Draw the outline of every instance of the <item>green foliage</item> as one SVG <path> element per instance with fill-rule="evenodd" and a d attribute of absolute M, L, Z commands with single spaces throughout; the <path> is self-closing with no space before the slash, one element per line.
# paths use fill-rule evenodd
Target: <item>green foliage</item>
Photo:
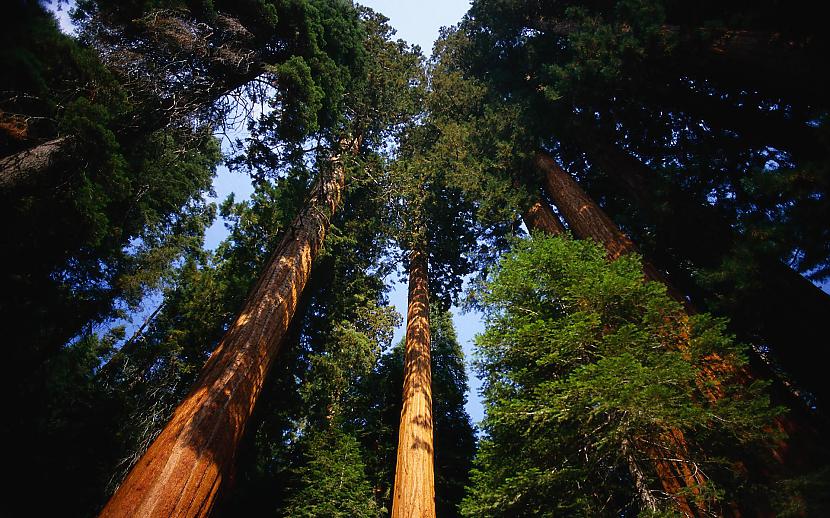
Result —
<path fill-rule="evenodd" d="M 285 517 L 317 517 L 321 516 L 370 518 L 380 516 L 380 511 L 372 496 L 371 488 L 366 478 L 364 466 L 361 458 L 362 454 L 356 439 L 336 429 L 324 429 L 317 431 L 311 431 L 301 439 L 301 447 L 304 452 L 304 464 L 293 471 L 296 481 L 291 496 L 282 512 Z"/>
<path fill-rule="evenodd" d="M 283 138 L 292 139 L 297 139 L 314 132 L 318 127 L 316 116 L 322 107 L 321 101 L 324 96 L 323 92 L 313 81 L 310 67 L 302 58 L 295 56 L 285 62 L 275 66 L 270 72 L 274 74 L 281 87 L 284 96 L 278 103 L 284 109 L 274 114 L 275 120 L 279 125 L 277 131 Z"/>
<path fill-rule="evenodd" d="M 479 337 L 477 367 L 484 379 L 486 415 L 483 425 L 488 438 L 483 439 L 471 487 L 462 509 L 468 516 L 529 515 L 629 515 L 650 510 L 634 483 L 639 471 L 647 481 L 649 496 L 668 512 L 674 507 L 671 496 L 661 493 L 652 459 L 656 456 L 680 457 L 707 478 L 700 497 L 711 508 L 740 497 L 741 483 L 731 466 L 740 451 L 772 444 L 767 426 L 780 409 L 771 408 L 762 383 L 742 384 L 739 373 L 746 363 L 744 349 L 725 332 L 725 323 L 706 314 L 688 317 L 680 305 L 666 295 L 664 285 L 643 282 L 639 258 L 629 255 L 609 263 L 602 248 L 591 242 L 538 236 L 518 242 L 491 276 L 483 298 L 488 311 L 486 332 Z M 685 435 L 683 446 L 666 440 L 677 430 Z"/>

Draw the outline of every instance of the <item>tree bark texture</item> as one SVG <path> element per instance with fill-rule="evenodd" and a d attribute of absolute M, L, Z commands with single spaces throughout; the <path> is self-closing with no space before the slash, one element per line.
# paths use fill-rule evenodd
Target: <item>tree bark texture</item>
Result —
<path fill-rule="evenodd" d="M 212 510 L 223 482 L 230 476 L 236 456 L 236 450 L 270 367 L 276 356 L 309 276 L 313 261 L 322 245 L 345 184 L 345 170 L 341 154 L 331 160 L 331 170 L 321 174 L 305 207 L 296 218 L 270 259 L 236 319 L 215 349 L 190 393 L 176 409 L 170 421 L 136 464 L 102 511 L 100 517 L 184 517 L 207 516 Z"/>
<path fill-rule="evenodd" d="M 758 265 L 756 289 L 751 294 L 741 297 L 730 316 L 736 327 L 743 330 L 742 340 L 766 343 L 772 346 L 773 356 L 801 388 L 808 390 L 816 396 L 821 408 L 830 398 L 830 381 L 821 362 L 814 361 L 815 356 L 828 345 L 826 324 L 830 319 L 830 296 L 801 275 L 775 258 L 762 258 Z M 674 213 L 680 225 L 660 234 L 665 248 L 669 248 L 701 268 L 717 268 L 733 248 L 738 237 L 731 225 L 711 208 L 697 203 L 678 189 L 672 195 Z M 609 143 L 603 143 L 584 135 L 580 140 L 591 161 L 600 166 L 642 211 L 649 212 L 656 204 L 652 194 L 658 187 L 657 173 L 631 155 Z M 694 296 L 694 286 L 680 286 Z M 658 213 L 656 218 L 659 225 L 661 217 Z"/>
<path fill-rule="evenodd" d="M 14 190 L 23 185 L 27 185 L 36 182 L 55 166 L 70 156 L 70 151 L 76 142 L 76 138 L 69 136 L 63 136 L 40 144 L 36 146 L 0 159 L 0 195 Z"/>
<path fill-rule="evenodd" d="M 562 214 L 575 236 L 581 239 L 592 239 L 604 246 L 607 251 L 609 259 L 613 260 L 625 254 L 637 252 L 636 246 L 616 225 L 608 216 L 562 167 L 550 156 L 542 152 L 536 152 L 535 163 L 538 170 L 543 173 L 545 192 Z M 644 260 L 643 265 L 644 275 L 648 280 L 664 284 L 670 296 L 682 304 L 690 311 L 694 311 L 685 296 L 670 283 L 664 274 L 649 262 Z"/>
<path fill-rule="evenodd" d="M 392 518 L 435 518 L 434 465 L 429 310 L 428 261 L 426 252 L 421 248 L 411 251 L 404 372 L 403 401 L 400 423 L 392 514 Z"/>
<path fill-rule="evenodd" d="M 558 217 L 553 211 L 548 203 L 544 200 L 539 198 L 526 210 L 522 213 L 522 218 L 528 230 L 542 232 L 550 235 L 557 236 L 565 233 L 565 229 Z"/>

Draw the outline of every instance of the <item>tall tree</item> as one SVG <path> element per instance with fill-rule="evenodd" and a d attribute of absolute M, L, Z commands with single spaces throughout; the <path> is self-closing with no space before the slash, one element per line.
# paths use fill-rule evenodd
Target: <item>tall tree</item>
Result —
<path fill-rule="evenodd" d="M 312 263 L 327 234 L 331 215 L 339 205 L 346 174 L 343 153 L 348 153 L 347 147 L 330 159 L 330 168 L 318 181 L 306 206 L 298 216 L 269 261 L 239 314 L 203 369 L 201 375 L 188 396 L 178 407 L 168 424 L 144 454 L 102 511 L 101 516 L 119 516 L 132 513 L 150 516 L 164 516 L 177 513 L 203 517 L 212 510 L 222 482 L 229 476 L 239 442 L 270 367 L 275 358 L 309 276 Z"/>
<path fill-rule="evenodd" d="M 410 254 L 408 302 L 405 347 L 403 401 L 401 413 L 392 512 L 392 517 L 435 517 L 434 461 L 432 379 L 430 357 L 428 258 L 423 244 L 415 244 Z"/>
<path fill-rule="evenodd" d="M 430 314 L 431 365 L 435 456 L 435 507 L 437 516 L 459 516 L 459 506 L 469 479 L 469 472 L 475 449 L 475 437 L 469 416 L 465 411 L 466 396 L 468 391 L 463 352 L 455 334 L 450 313 L 437 309 L 434 304 Z M 401 390 L 403 383 L 405 341 L 401 340 L 396 346 L 384 354 L 373 373 L 356 386 L 349 419 L 361 442 L 378 503 L 389 512 L 391 505 L 402 403 Z"/>
<path fill-rule="evenodd" d="M 387 133 L 406 115 L 413 82 L 413 58 L 405 45 L 387 41 L 389 30 L 380 18 L 362 10 L 366 30 L 351 36 L 360 37 L 367 50 L 376 51 L 370 60 L 354 65 L 351 94 L 343 97 L 343 114 L 334 117 L 317 133 L 321 141 L 336 142 L 330 156 L 318 157 L 319 174 L 310 197 L 268 262 L 241 311 L 203 370 L 190 394 L 179 406 L 168 424 L 134 468 L 104 510 L 105 515 L 138 505 L 147 512 L 165 513 L 174 508 L 197 516 L 212 511 L 220 484 L 229 478 L 237 448 L 268 372 L 295 311 L 315 258 L 328 231 L 331 216 L 338 206 L 346 180 L 346 161 L 354 159 L 360 151 L 382 143 Z M 252 133 L 243 163 L 253 164 L 263 159 L 256 167 L 270 174 L 287 170 L 284 164 L 287 158 L 289 167 L 300 167 L 304 160 L 296 141 L 304 132 L 284 134 L 286 120 L 271 113 L 251 127 Z M 148 481 L 154 484 L 154 491 L 140 491 Z M 404 89 L 392 92 L 389 87 L 404 84 Z M 354 132 L 355 139 L 342 138 L 345 132 Z M 365 115 L 367 111 L 377 114 L 371 120 Z M 167 459 L 182 463 L 173 468 Z M 285 155 L 281 147 L 293 149 Z M 196 481 L 191 476 L 193 472 L 200 474 Z M 283 101 L 275 99 L 275 107 Z"/>
<path fill-rule="evenodd" d="M 516 130 L 504 140 L 530 156 L 541 147 L 566 157 L 567 164 L 647 252 L 665 253 L 657 263 L 665 270 L 684 272 L 689 281 L 680 278 L 687 292 L 704 294 L 699 303 L 735 317 L 730 321 L 745 339 L 769 343 L 771 355 L 788 364 L 795 384 L 801 377 L 806 391 L 823 392 L 823 381 L 804 360 L 810 354 L 789 355 L 794 346 L 781 338 L 796 328 L 805 347 L 819 342 L 823 295 L 781 267 L 768 266 L 784 260 L 806 274 L 820 274 L 827 259 L 823 238 L 801 239 L 806 233 L 817 237 L 826 233 L 823 203 L 828 152 L 820 138 L 806 139 L 817 145 L 808 152 L 787 143 L 787 127 L 818 137 L 823 132 L 826 100 L 808 95 L 809 86 L 795 83 L 783 90 L 754 75 L 692 64 L 704 54 L 690 49 L 717 48 L 720 37 L 766 34 L 794 49 L 818 31 L 805 10 L 762 3 L 745 12 L 735 3 L 708 4 L 695 12 L 664 1 L 578 3 L 487 2 L 475 2 L 461 26 L 465 38 L 456 38 L 456 52 L 447 62 L 488 89 L 485 102 L 515 115 Z M 610 141 L 646 165 L 639 191 L 650 195 L 650 201 L 639 205 L 625 164 L 619 160 L 602 160 L 595 144 Z M 757 318 L 759 311 L 741 313 L 741 304 L 718 304 L 735 299 L 751 302 L 771 280 L 779 287 L 765 304 L 771 307 L 781 301 L 783 315 L 792 307 L 793 319 Z M 713 205 L 727 232 L 707 232 L 713 226 L 699 223 L 697 206 Z M 748 120 L 782 120 L 761 137 Z M 751 255 L 757 267 L 737 269 L 730 266 Z M 691 233 L 671 232 L 668 227 L 682 223 Z M 768 199 L 765 186 L 775 183 L 778 195 Z M 679 237 L 686 243 L 669 249 L 669 240 Z M 735 235 L 737 239 L 722 247 L 723 235 Z M 825 48 L 826 39 L 818 36 L 815 49 Z M 794 216 L 813 213 L 812 223 Z M 654 188 L 665 179 L 671 188 Z M 706 262 L 691 257 L 709 254 Z M 790 181 L 800 175 L 799 188 Z M 820 84 L 821 72 L 813 77 Z M 708 32 L 699 27 L 716 27 Z"/>

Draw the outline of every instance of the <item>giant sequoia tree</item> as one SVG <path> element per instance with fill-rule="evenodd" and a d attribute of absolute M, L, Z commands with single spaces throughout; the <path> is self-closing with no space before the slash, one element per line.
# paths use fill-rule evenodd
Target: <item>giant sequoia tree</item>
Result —
<path fill-rule="evenodd" d="M 430 59 L 400 40 L 382 15 L 344 0 L 82 1 L 76 3 L 77 36 L 64 35 L 39 2 L 14 2 L 0 18 L 0 204 L 2 263 L 0 310 L 11 371 L 2 379 L 8 417 L 0 427 L 16 477 L 4 512 L 78 515 L 103 514 L 430 516 L 575 513 L 720 515 L 738 512 L 820 513 L 827 463 L 820 444 L 827 383 L 816 353 L 823 345 L 830 298 L 810 281 L 826 280 L 829 261 L 827 36 L 807 3 L 702 2 L 693 6 L 660 0 L 559 1 L 475 0 L 460 25 L 442 32 Z M 466 385 L 462 355 L 447 312 L 471 280 L 470 301 L 490 318 L 480 349 L 488 411 L 473 480 L 468 477 L 476 440 L 464 408 Z M 250 200 L 226 200 L 218 208 L 205 201 L 221 154 L 230 169 L 249 176 L 256 190 Z M 385 352 L 399 317 L 387 305 L 385 283 L 397 269 L 411 278 L 407 341 Z M 218 212 L 230 234 L 216 250 L 204 250 L 202 236 Z M 25 497 L 47 486 L 52 499 Z M 133 316 L 130 337 L 118 319 Z M 519 242 L 523 223 L 535 236 Z M 752 347 L 736 346 L 727 329 Z"/>

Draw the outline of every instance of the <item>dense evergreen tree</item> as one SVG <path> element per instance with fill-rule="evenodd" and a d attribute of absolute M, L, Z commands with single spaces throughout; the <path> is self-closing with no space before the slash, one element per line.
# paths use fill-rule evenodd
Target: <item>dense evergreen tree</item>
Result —
<path fill-rule="evenodd" d="M 307 463 L 296 471 L 298 480 L 296 489 L 291 495 L 283 514 L 288 517 L 316 517 L 320 516 L 369 518 L 379 516 L 379 509 L 372 497 L 371 490 L 363 469 L 362 453 L 356 440 L 352 437 L 336 429 L 310 432 L 302 441 Z"/>
<path fill-rule="evenodd" d="M 763 383 L 746 386 L 734 374 L 746 360 L 744 349 L 725 333 L 724 323 L 705 314 L 688 317 L 660 283 L 644 283 L 639 259 L 629 254 L 609 264 L 605 250 L 590 242 L 538 236 L 520 243 L 502 261 L 487 286 L 488 320 L 486 333 L 480 337 L 478 367 L 485 379 L 486 431 L 471 491 L 463 507 L 469 516 L 582 514 L 611 515 L 677 511 L 722 513 L 746 488 L 735 477 L 736 448 L 754 447 L 774 440 L 767 427 L 776 411 L 763 393 Z M 700 483 L 688 485 L 680 495 L 658 486 L 661 474 L 678 457 L 685 460 L 681 469 Z M 712 360 L 716 355 L 729 368 L 712 373 Z M 717 390 L 721 397 L 711 398 L 711 390 Z M 681 442 L 675 431 L 685 433 Z"/>

